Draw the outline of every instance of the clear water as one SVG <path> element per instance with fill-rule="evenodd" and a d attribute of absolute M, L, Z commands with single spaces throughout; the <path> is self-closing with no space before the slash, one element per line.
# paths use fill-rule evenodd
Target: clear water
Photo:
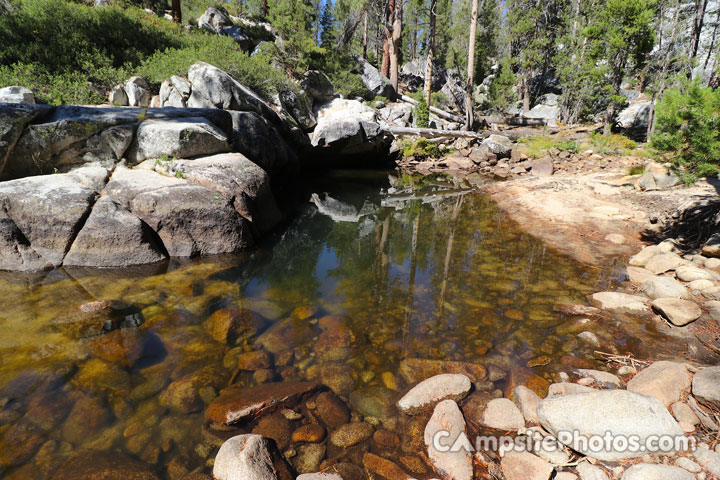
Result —
<path fill-rule="evenodd" d="M 406 387 L 397 372 L 403 358 L 443 359 L 497 365 L 503 373 L 491 388 L 506 389 L 517 376 L 551 379 L 552 372 L 599 364 L 592 355 L 596 348 L 577 340 L 577 332 L 591 330 L 602 340 L 604 350 L 615 348 L 641 354 L 650 335 L 641 323 L 600 319 L 584 323 L 557 310 L 560 305 L 586 303 L 586 294 L 606 288 L 620 278 L 621 263 L 600 268 L 581 265 L 528 236 L 481 193 L 437 180 L 400 178 L 388 173 L 342 172 L 312 181 L 287 226 L 252 252 L 119 271 L 61 270 L 33 277 L 6 274 L 0 277 L 0 460 L 0 473 L 12 478 L 49 478 L 67 456 L 85 447 L 110 452 L 119 450 L 154 465 L 168 478 L 209 465 L 217 449 L 202 433 L 204 407 L 187 414 L 169 410 L 159 401 L 171 381 L 201 370 L 205 378 L 200 395 L 205 404 L 230 382 L 250 386 L 258 382 L 317 378 L 328 360 L 316 351 L 319 317 L 341 314 L 352 338 L 338 364 L 343 365 L 340 394 L 366 386 Z M 272 324 L 293 315 L 296 332 L 276 347 L 276 367 L 256 372 L 235 371 L 234 354 L 259 348 L 256 336 L 247 336 L 231 347 L 212 338 L 204 323 L 215 311 L 235 305 L 254 311 Z M 88 315 L 79 306 L 99 299 L 131 303 L 122 316 L 125 328 L 100 336 L 78 327 Z"/>

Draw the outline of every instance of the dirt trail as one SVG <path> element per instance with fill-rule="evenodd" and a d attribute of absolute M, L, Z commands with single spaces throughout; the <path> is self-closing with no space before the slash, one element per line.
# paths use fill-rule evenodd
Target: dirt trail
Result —
<path fill-rule="evenodd" d="M 621 172 L 591 175 L 530 177 L 495 183 L 484 187 L 486 191 L 498 204 L 505 211 L 527 231 L 560 251 L 588 264 L 599 265 L 611 258 L 622 256 L 626 257 L 637 252 L 642 245 L 641 232 L 654 226 L 650 219 L 662 218 L 684 205 L 710 197 L 717 197 L 717 191 L 705 181 L 701 181 L 690 187 L 678 186 L 667 190 L 640 192 Z"/>

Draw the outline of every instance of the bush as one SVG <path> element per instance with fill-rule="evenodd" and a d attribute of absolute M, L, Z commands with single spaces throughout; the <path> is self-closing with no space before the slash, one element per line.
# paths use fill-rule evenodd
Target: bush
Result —
<path fill-rule="evenodd" d="M 440 158 L 443 154 L 442 150 L 436 144 L 429 142 L 427 139 L 419 138 L 415 141 L 405 140 L 403 143 L 403 154 L 407 157 L 412 156 L 426 158 Z"/>
<path fill-rule="evenodd" d="M 592 133 L 590 139 L 592 148 L 596 153 L 603 154 L 615 154 L 624 155 L 637 148 L 637 143 L 631 139 L 623 135 L 619 134 L 604 135 L 599 133 Z"/>
<path fill-rule="evenodd" d="M 53 104 L 93 104 L 105 102 L 110 88 L 135 74 L 141 75 L 157 88 L 162 81 L 173 75 L 185 76 L 192 63 L 204 61 L 223 69 L 267 99 L 278 92 L 297 88 L 284 73 L 272 67 L 270 58 L 262 55 L 250 58 L 232 39 L 196 30 L 186 33 L 177 25 L 161 17 L 145 12 L 134 6 L 94 8 L 61 0 L 15 0 L 12 13 L 0 16 L 0 86 L 22 85 L 32 89 L 38 102 Z"/>
<path fill-rule="evenodd" d="M 417 127 L 422 128 L 427 128 L 429 125 L 429 109 L 424 99 L 421 96 L 413 110 L 413 114 L 415 119 L 415 123 Z"/>
<path fill-rule="evenodd" d="M 691 82 L 684 80 L 680 87 L 666 90 L 656 109 L 656 129 L 651 141 L 651 146 L 661 151 L 676 153 L 673 159 L 677 173 L 687 182 L 691 182 L 702 176 L 716 175 L 720 170 L 720 91 L 701 86 L 698 81 Z"/>

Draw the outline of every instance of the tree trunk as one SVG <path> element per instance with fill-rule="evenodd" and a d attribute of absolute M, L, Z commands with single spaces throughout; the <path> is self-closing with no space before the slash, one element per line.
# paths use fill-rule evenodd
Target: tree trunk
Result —
<path fill-rule="evenodd" d="M 389 77 L 390 67 L 390 54 L 392 33 L 391 28 L 392 28 L 391 24 L 394 20 L 395 0 L 388 0 L 385 11 L 385 15 L 383 19 L 385 36 L 384 38 L 381 68 L 381 72 L 385 77 Z"/>
<path fill-rule="evenodd" d="M 529 76 L 529 72 L 524 72 L 522 79 L 522 85 L 523 107 L 523 113 L 527 113 L 530 109 L 530 99 Z"/>
<path fill-rule="evenodd" d="M 654 131 L 656 122 L 654 105 L 656 99 L 662 95 L 666 86 L 666 77 L 670 62 L 673 45 L 675 44 L 679 19 L 680 0 L 676 0 L 675 5 L 672 28 L 670 38 L 667 44 L 667 49 L 663 61 L 660 80 L 660 87 L 654 91 L 652 96 L 648 121 L 647 139 L 649 140 Z"/>
<path fill-rule="evenodd" d="M 424 92 L 424 98 L 427 105 L 431 106 L 431 92 L 433 68 L 435 41 L 436 16 L 437 0 L 431 0 L 429 33 L 428 40 L 428 45 L 425 77 Z"/>
<path fill-rule="evenodd" d="M 468 65 L 466 86 L 465 125 L 465 129 L 469 130 L 473 128 L 474 121 L 473 104 L 473 90 L 475 70 L 475 50 L 478 10 L 478 0 L 472 0 L 472 5 L 470 27 L 468 46 Z"/>
<path fill-rule="evenodd" d="M 391 40 L 390 57 L 390 73 L 389 78 L 395 92 L 398 92 L 398 86 L 399 54 L 401 34 L 402 32 L 403 0 L 397 0 L 395 6 L 394 17 Z"/>
<path fill-rule="evenodd" d="M 177 23 L 181 23 L 182 22 L 182 18 L 181 5 L 180 0 L 172 0 L 171 4 L 173 21 Z"/>
<path fill-rule="evenodd" d="M 699 45 L 701 32 L 703 27 L 705 11 L 707 6 L 708 0 L 696 0 L 696 11 L 694 19 L 689 52 L 689 59 L 690 63 L 688 73 L 688 78 L 692 77 L 693 64 L 696 57 Z"/>
<path fill-rule="evenodd" d="M 268 15 L 268 0 L 263 0 L 262 3 L 262 16 L 266 18 Z"/>
<path fill-rule="evenodd" d="M 363 53 L 362 55 L 364 60 L 367 60 L 368 56 L 367 54 L 368 42 L 368 19 L 369 13 L 368 11 L 369 7 L 369 3 L 366 7 L 364 14 L 364 21 L 363 34 L 362 47 Z"/>

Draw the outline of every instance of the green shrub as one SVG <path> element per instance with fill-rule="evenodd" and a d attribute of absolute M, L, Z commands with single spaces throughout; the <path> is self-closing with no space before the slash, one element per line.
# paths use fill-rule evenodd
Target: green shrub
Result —
<path fill-rule="evenodd" d="M 637 148 L 637 143 L 631 139 L 623 135 L 619 134 L 604 135 L 599 133 L 592 133 L 590 139 L 591 147 L 596 153 L 603 154 L 615 154 L 624 155 Z"/>
<path fill-rule="evenodd" d="M 640 175 L 644 173 L 646 167 L 642 166 L 633 166 L 635 167 L 631 167 L 628 171 L 628 175 L 632 176 L 636 175 Z"/>
<path fill-rule="evenodd" d="M 416 126 L 420 128 L 427 128 L 429 125 L 429 109 L 424 99 L 425 98 L 420 97 L 415 106 L 413 112 L 414 117 Z"/>
<path fill-rule="evenodd" d="M 576 153 L 580 150 L 576 142 L 572 141 L 564 141 L 566 142 L 561 142 L 557 143 L 556 147 L 560 150 L 562 151 L 566 151 L 574 153 Z"/>
<path fill-rule="evenodd" d="M 666 90 L 656 109 L 656 129 L 651 141 L 651 146 L 661 151 L 676 153 L 673 159 L 677 172 L 687 182 L 691 182 L 700 177 L 717 174 L 720 170 L 720 91 L 701 86 L 699 82 L 683 81 L 680 87 Z"/>
<path fill-rule="evenodd" d="M 405 157 L 413 156 L 427 158 L 440 158 L 443 154 L 442 150 L 435 144 L 430 142 L 426 139 L 422 138 L 418 138 L 417 140 L 405 140 L 403 143 L 403 153 Z"/>

